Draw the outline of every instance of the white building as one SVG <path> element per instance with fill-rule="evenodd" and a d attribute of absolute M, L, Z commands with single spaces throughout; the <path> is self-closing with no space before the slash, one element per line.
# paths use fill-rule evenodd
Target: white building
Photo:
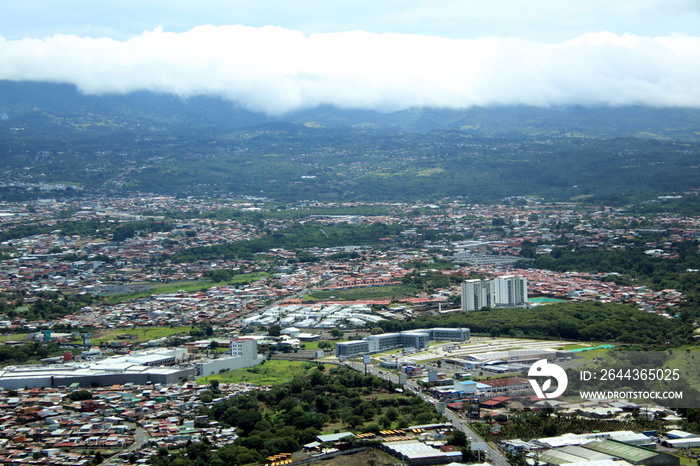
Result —
<path fill-rule="evenodd" d="M 469 311 L 478 310 L 484 307 L 492 307 L 494 304 L 494 284 L 492 280 L 487 280 L 474 279 L 470 280 L 467 280 L 462 283 L 461 296 L 461 302 L 462 310 Z"/>
<path fill-rule="evenodd" d="M 420 329 L 405 331 L 398 333 L 391 333 L 367 336 L 362 340 L 358 340 L 336 343 L 336 347 L 335 355 L 338 357 L 352 357 L 364 354 L 368 354 L 386 351 L 397 348 L 410 348 L 418 350 L 429 346 L 430 341 L 435 340 L 461 342 L 469 340 L 470 336 L 470 329 L 466 328 L 458 328 L 454 329 L 442 328 L 433 328 L 429 329 Z"/>
<path fill-rule="evenodd" d="M 527 289 L 527 280 L 525 277 L 513 275 L 505 275 L 492 280 L 483 280 L 477 279 L 467 280 L 462 283 L 461 294 L 461 309 L 464 311 L 478 310 L 484 307 L 510 307 L 521 306 L 526 304 L 528 298 Z"/>
<path fill-rule="evenodd" d="M 225 371 L 250 367 L 260 364 L 265 359 L 258 356 L 257 347 L 257 340 L 250 338 L 241 338 L 231 340 L 230 345 L 230 356 L 214 359 L 210 359 L 204 360 L 195 364 L 197 373 L 199 377 L 213 375 Z"/>
<path fill-rule="evenodd" d="M 527 288 L 527 280 L 525 277 L 513 275 L 497 277 L 494 281 L 495 302 L 496 306 L 500 306 L 511 307 L 525 305 L 528 299 Z"/>

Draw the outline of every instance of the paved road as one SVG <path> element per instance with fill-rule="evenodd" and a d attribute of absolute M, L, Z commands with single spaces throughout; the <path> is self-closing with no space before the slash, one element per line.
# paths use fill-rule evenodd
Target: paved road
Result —
<path fill-rule="evenodd" d="M 134 451 L 139 450 L 147 443 L 150 438 L 150 434 L 142 428 L 137 426 L 135 429 L 134 435 L 135 441 L 126 451 Z"/>
<path fill-rule="evenodd" d="M 101 464 L 105 465 L 114 464 L 121 464 L 121 461 L 119 459 L 119 455 L 132 452 L 137 451 L 143 448 L 150 438 L 150 436 L 147 431 L 140 427 L 134 424 L 130 423 L 124 423 L 134 428 L 134 443 L 130 446 L 124 450 L 120 451 L 116 453 L 110 457 L 105 459 Z"/>
<path fill-rule="evenodd" d="M 475 432 L 471 428 L 468 423 L 460 418 L 449 410 L 445 410 L 445 415 L 454 427 L 465 433 L 473 446 L 480 445 L 486 453 L 486 460 L 493 463 L 496 466 L 510 466 L 510 464 L 506 458 L 496 449 L 487 443 Z"/>
<path fill-rule="evenodd" d="M 510 466 L 510 464 L 503 454 L 489 445 L 475 432 L 471 428 L 468 422 L 460 418 L 447 408 L 444 415 L 453 425 L 457 429 L 465 433 L 471 443 L 482 447 L 486 454 L 485 460 L 491 462 L 496 466 Z M 383 370 L 377 368 L 372 365 L 367 365 L 367 368 L 363 363 L 348 362 L 347 365 L 356 370 L 369 373 L 393 382 L 399 384 L 399 378 L 396 374 Z M 404 388 L 420 396 L 426 401 L 434 405 L 438 401 L 423 392 L 421 388 L 411 381 L 407 381 Z"/>

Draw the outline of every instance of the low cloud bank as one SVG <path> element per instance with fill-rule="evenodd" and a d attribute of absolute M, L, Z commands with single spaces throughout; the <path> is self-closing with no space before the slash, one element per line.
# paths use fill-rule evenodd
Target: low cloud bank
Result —
<path fill-rule="evenodd" d="M 82 92 L 92 94 L 124 93 L 145 90 L 182 96 L 213 95 L 235 101 L 250 109 L 274 114 L 326 104 L 339 107 L 390 111 L 419 106 L 455 108 L 501 104 L 550 105 L 634 105 L 700 107 L 700 36 L 649 37 L 595 33 L 552 45 L 514 38 L 488 37 L 477 39 L 456 39 L 404 34 L 378 34 L 361 31 L 309 35 L 279 27 L 201 26 L 182 33 L 171 33 L 156 29 L 124 41 L 59 34 L 43 39 L 6 40 L 0 37 L 0 79 L 43 81 L 75 84 Z"/>

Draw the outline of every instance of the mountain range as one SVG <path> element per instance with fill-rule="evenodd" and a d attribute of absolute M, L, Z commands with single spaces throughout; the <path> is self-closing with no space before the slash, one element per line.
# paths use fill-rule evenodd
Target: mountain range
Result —
<path fill-rule="evenodd" d="M 85 192 L 113 194 L 143 192 L 177 195 L 247 195 L 289 200 L 364 201 L 425 200 L 458 197 L 470 202 L 497 202 L 517 196 L 535 196 L 558 201 L 594 202 L 607 205 L 640 202 L 660 196 L 679 195 L 699 188 L 697 171 L 700 154 L 700 110 L 638 107 L 600 108 L 573 107 L 551 108 L 523 107 L 472 108 L 460 110 L 418 108 L 390 113 L 321 107 L 279 115 L 256 114 L 226 100 L 203 96 L 186 98 L 145 92 L 123 95 L 85 95 L 71 85 L 0 81 L 0 201 L 72 196 Z"/>
<path fill-rule="evenodd" d="M 516 137 L 644 137 L 677 140 L 696 140 L 700 138 L 700 110 L 691 108 L 655 108 L 639 106 L 609 107 L 537 107 L 521 106 L 475 107 L 460 110 L 433 108 L 414 108 L 388 113 L 367 110 L 347 109 L 325 106 L 300 110 L 280 115 L 270 115 L 250 111 L 232 102 L 215 97 L 202 96 L 180 97 L 174 95 L 143 92 L 127 94 L 91 95 L 83 94 L 73 85 L 49 83 L 0 81 L 0 117 L 17 125 L 45 122 L 52 117 L 84 119 L 89 115 L 99 121 L 126 125 L 132 123 L 167 126 L 205 126 L 237 129 L 277 123 L 285 123 L 321 128 L 353 128 L 362 130 L 424 132 L 439 130 L 460 130 L 474 135 Z"/>

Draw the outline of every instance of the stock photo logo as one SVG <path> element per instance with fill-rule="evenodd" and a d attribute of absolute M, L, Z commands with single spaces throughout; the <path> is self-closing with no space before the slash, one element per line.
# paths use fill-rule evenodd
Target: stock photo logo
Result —
<path fill-rule="evenodd" d="M 528 372 L 529 381 L 538 398 L 544 399 L 557 397 L 563 394 L 567 387 L 568 383 L 568 378 L 563 368 L 555 364 L 548 363 L 547 359 L 541 359 L 532 364 Z M 551 392 L 547 392 L 552 386 L 552 379 L 556 380 L 556 389 Z M 540 385 L 537 378 L 541 378 L 546 377 L 548 378 Z M 532 377 L 536 377 L 534 380 Z"/>

